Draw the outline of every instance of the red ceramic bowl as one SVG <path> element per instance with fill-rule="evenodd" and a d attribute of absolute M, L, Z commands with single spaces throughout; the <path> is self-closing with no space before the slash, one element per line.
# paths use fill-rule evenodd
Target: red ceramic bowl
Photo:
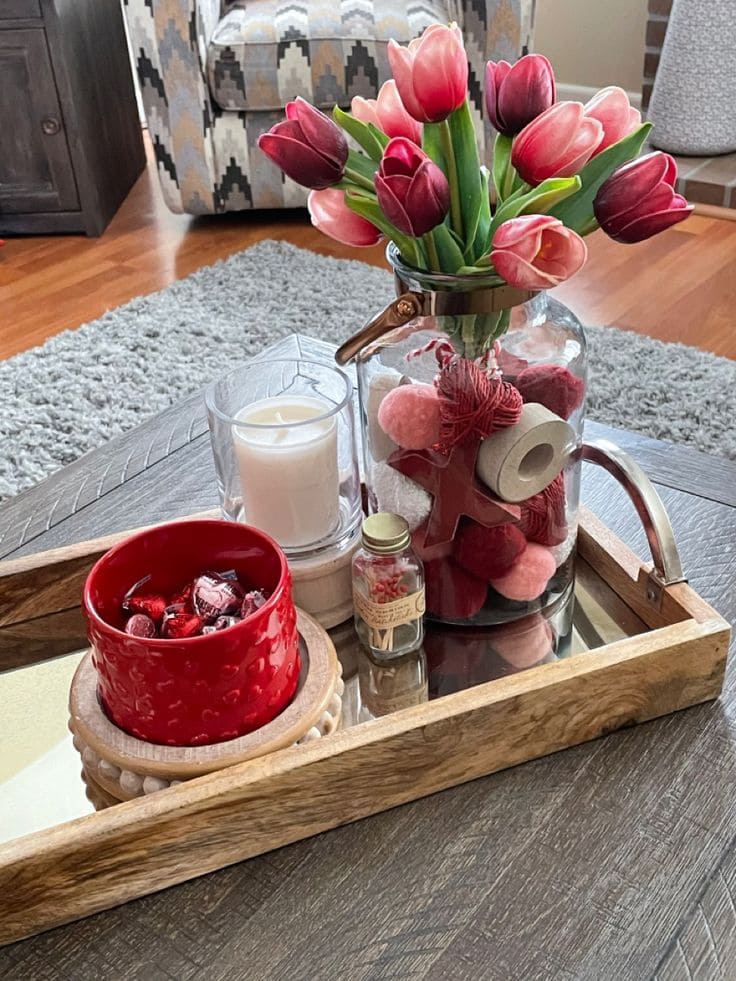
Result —
<path fill-rule="evenodd" d="M 98 692 L 107 714 L 121 728 L 143 740 L 170 745 L 200 745 L 231 739 L 255 730 L 279 715 L 295 694 L 300 672 L 295 608 L 292 599 L 290 572 L 283 552 L 269 536 L 249 526 L 222 520 L 203 520 L 168 523 L 129 538 L 106 553 L 93 567 L 84 586 L 83 600 L 93 661 L 99 675 Z M 152 577 L 145 589 L 167 595 L 202 572 L 234 569 L 245 587 L 264 589 L 272 594 L 264 606 L 241 622 L 225 630 L 186 639 L 153 639 L 134 637 L 124 633 L 123 598 L 132 585 L 148 574 Z"/>

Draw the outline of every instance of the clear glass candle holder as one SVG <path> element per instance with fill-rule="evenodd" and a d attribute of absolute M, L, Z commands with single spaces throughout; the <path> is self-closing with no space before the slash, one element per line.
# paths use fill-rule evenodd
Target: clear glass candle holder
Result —
<path fill-rule="evenodd" d="M 227 518 L 248 523 L 270 534 L 292 558 L 342 546 L 354 537 L 362 517 L 360 485 L 355 438 L 352 383 L 345 373 L 329 364 L 299 359 L 281 359 L 255 362 L 235 369 L 208 387 L 205 394 L 215 466 L 223 512 Z"/>

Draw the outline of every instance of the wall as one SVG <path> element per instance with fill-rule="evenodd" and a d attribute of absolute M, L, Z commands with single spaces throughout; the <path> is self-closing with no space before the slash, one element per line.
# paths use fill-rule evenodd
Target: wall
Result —
<path fill-rule="evenodd" d="M 647 0 L 537 0 L 534 35 L 534 48 L 548 57 L 554 66 L 557 78 L 563 89 L 561 96 L 574 98 L 577 94 L 566 90 L 566 86 L 580 86 L 597 89 L 615 83 L 631 93 L 641 93 L 647 13 Z"/>

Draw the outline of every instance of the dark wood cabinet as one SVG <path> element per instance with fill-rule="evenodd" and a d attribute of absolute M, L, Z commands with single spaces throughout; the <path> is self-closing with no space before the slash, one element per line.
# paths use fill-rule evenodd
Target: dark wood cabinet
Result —
<path fill-rule="evenodd" d="M 0 0 L 0 235 L 63 232 L 101 233 L 145 166 L 145 156 L 119 0 Z"/>

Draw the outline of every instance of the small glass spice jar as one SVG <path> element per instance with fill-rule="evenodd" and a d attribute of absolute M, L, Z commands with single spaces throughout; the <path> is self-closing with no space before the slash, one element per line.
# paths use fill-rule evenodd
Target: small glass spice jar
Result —
<path fill-rule="evenodd" d="M 424 571 L 422 563 L 411 547 L 409 527 L 405 519 L 393 513 L 377 513 L 365 519 L 362 526 L 362 542 L 352 561 L 353 591 L 356 630 L 362 644 L 377 659 L 384 659 L 403 655 L 420 647 L 423 640 L 423 617 L 425 609 Z"/>

